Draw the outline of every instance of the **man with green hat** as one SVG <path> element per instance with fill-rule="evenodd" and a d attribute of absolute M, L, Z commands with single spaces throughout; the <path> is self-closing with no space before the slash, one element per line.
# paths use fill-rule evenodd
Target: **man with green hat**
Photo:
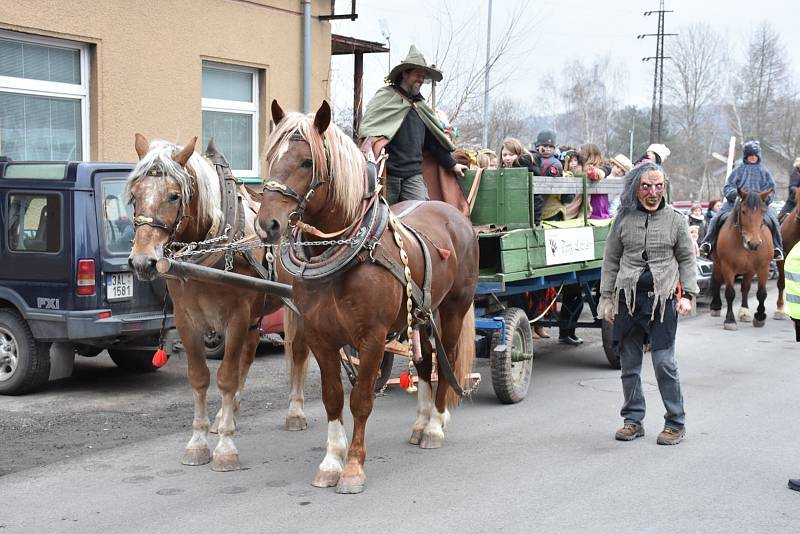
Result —
<path fill-rule="evenodd" d="M 443 200 L 454 205 L 467 215 L 469 211 L 464 194 L 454 175 L 462 176 L 467 167 L 456 162 L 450 154 L 455 148 L 439 124 L 434 112 L 427 104 L 419 91 L 425 80 L 442 81 L 442 72 L 428 64 L 417 48 L 412 45 L 406 58 L 391 70 L 386 80 L 390 84 L 380 89 L 368 104 L 362 120 L 359 135 L 375 153 L 384 145 L 388 155 L 385 194 L 389 205 L 406 200 Z M 432 159 L 437 165 L 432 166 L 423 160 Z"/>

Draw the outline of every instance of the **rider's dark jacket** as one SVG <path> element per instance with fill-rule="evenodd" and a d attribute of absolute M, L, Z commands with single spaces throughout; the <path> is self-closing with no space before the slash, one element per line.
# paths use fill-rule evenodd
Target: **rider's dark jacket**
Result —
<path fill-rule="evenodd" d="M 767 206 L 773 201 L 775 190 L 775 182 L 770 172 L 762 163 L 760 157 L 757 163 L 750 163 L 745 160 L 737 167 L 732 172 L 728 178 L 723 189 L 723 194 L 732 207 L 738 196 L 737 190 L 745 190 L 751 192 L 760 192 L 771 191 L 766 201 Z"/>

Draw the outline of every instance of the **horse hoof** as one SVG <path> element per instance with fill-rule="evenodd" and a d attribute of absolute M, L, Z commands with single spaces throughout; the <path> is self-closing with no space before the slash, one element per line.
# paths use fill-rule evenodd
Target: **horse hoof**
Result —
<path fill-rule="evenodd" d="M 181 464 L 191 466 L 205 465 L 211 461 L 211 456 L 210 451 L 207 447 L 200 449 L 186 449 L 181 460 Z"/>
<path fill-rule="evenodd" d="M 299 416 L 287 416 L 285 422 L 286 430 L 291 431 L 302 431 L 307 429 L 307 421 L 305 417 Z"/>
<path fill-rule="evenodd" d="M 761 327 L 765 326 L 765 320 L 761 320 L 753 319 L 752 323 L 754 327 Z"/>
<path fill-rule="evenodd" d="M 313 486 L 321 488 L 324 488 L 336 486 L 340 479 L 340 472 L 336 471 L 326 471 L 318 470 L 312 483 Z"/>
<path fill-rule="evenodd" d="M 240 470 L 239 454 L 227 454 L 225 455 L 215 455 L 212 463 L 211 470 L 218 472 L 227 472 Z"/>
<path fill-rule="evenodd" d="M 363 492 L 366 480 L 365 477 L 359 476 L 352 477 L 342 477 L 336 486 L 336 492 L 340 494 L 355 494 Z"/>
<path fill-rule="evenodd" d="M 774 314 L 773 318 L 776 320 L 785 320 L 789 319 L 789 315 L 782 311 L 776 311 Z"/>
<path fill-rule="evenodd" d="M 423 434 L 422 439 L 419 444 L 419 447 L 423 449 L 437 449 L 442 447 L 444 442 L 444 435 L 428 434 Z"/>
<path fill-rule="evenodd" d="M 745 322 L 752 320 L 752 315 L 749 310 L 744 309 L 740 309 L 738 315 L 737 319 L 740 321 Z"/>
<path fill-rule="evenodd" d="M 721 311 L 719 310 L 712 310 L 714 309 L 710 310 L 710 316 L 713 317 L 720 317 L 721 313 Z"/>
<path fill-rule="evenodd" d="M 413 445 L 419 445 L 422 437 L 422 429 L 414 429 L 411 436 L 409 440 L 409 443 Z"/>
<path fill-rule="evenodd" d="M 725 330 L 734 331 L 738 330 L 738 326 L 737 323 L 724 323 L 724 325 L 723 325 Z"/>
<path fill-rule="evenodd" d="M 214 422 L 209 429 L 209 433 L 214 434 L 218 434 L 219 422 L 220 421 L 216 420 Z"/>

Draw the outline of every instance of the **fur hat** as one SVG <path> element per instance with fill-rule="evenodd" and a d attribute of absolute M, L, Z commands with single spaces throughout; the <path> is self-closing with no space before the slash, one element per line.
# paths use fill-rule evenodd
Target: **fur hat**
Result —
<path fill-rule="evenodd" d="M 761 154 L 761 149 L 760 145 L 758 141 L 751 140 L 747 142 L 743 145 L 743 157 L 746 158 L 752 155 L 757 156 L 760 160 Z"/>
<path fill-rule="evenodd" d="M 657 163 L 662 164 L 671 153 L 670 149 L 663 144 L 656 143 L 651 145 L 647 148 L 647 152 L 652 152 L 658 155 L 661 161 Z"/>
<path fill-rule="evenodd" d="M 406 70 L 418 68 L 426 71 L 426 77 L 438 82 L 442 80 L 443 76 L 442 72 L 432 66 L 429 66 L 421 52 L 412 44 L 406 58 L 399 64 L 393 68 L 386 79 L 391 82 L 396 82 L 400 74 Z"/>
<path fill-rule="evenodd" d="M 556 134 L 553 130 L 545 129 L 538 133 L 536 142 L 536 146 L 545 145 L 556 146 Z"/>
<path fill-rule="evenodd" d="M 611 163 L 616 165 L 620 167 L 626 174 L 632 169 L 633 165 L 630 159 L 626 156 L 622 154 L 618 154 L 611 159 Z"/>

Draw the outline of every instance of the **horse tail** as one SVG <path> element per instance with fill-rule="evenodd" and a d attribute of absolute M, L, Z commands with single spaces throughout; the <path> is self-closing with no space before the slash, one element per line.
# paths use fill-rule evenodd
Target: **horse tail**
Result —
<path fill-rule="evenodd" d="M 466 388 L 469 383 L 469 375 L 471 374 L 475 358 L 475 329 L 474 304 L 471 304 L 462 320 L 462 325 L 458 340 L 454 352 L 454 372 L 462 388 Z M 445 400 L 447 407 L 452 408 L 459 405 L 461 399 L 452 388 L 448 388 L 446 393 Z"/>

